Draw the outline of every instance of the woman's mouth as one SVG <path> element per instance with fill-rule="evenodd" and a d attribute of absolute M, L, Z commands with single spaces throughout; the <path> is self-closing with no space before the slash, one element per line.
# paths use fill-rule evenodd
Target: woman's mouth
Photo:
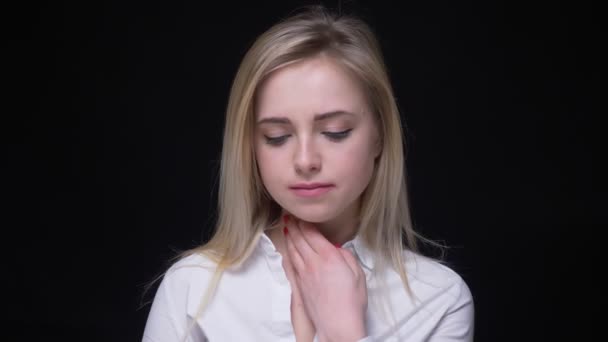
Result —
<path fill-rule="evenodd" d="M 330 191 L 334 188 L 334 184 L 320 183 L 312 183 L 310 184 L 298 184 L 290 186 L 290 190 L 292 190 L 296 196 L 303 197 L 315 197 L 320 196 Z"/>

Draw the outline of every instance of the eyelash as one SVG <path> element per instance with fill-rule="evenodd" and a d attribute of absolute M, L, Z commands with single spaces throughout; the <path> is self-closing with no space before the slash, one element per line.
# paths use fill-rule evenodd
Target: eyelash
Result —
<path fill-rule="evenodd" d="M 344 131 L 338 132 L 324 132 L 322 133 L 330 139 L 330 140 L 338 142 L 348 137 L 352 129 L 349 129 Z M 282 145 L 285 141 L 290 135 L 284 135 L 277 137 L 271 137 L 265 136 L 267 144 L 271 145 L 276 146 Z"/>

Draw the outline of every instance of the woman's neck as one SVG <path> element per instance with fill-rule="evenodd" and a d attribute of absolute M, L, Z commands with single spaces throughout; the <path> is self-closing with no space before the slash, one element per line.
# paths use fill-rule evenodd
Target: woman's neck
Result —
<path fill-rule="evenodd" d="M 344 213 L 341 217 L 337 217 L 334 219 L 326 222 L 313 224 L 330 243 L 341 246 L 348 241 L 353 239 L 357 233 L 358 223 L 355 215 L 345 215 L 348 213 Z"/>
<path fill-rule="evenodd" d="M 328 221 L 317 223 L 312 223 L 327 240 L 332 244 L 341 246 L 348 241 L 352 240 L 356 236 L 358 229 L 358 219 L 359 203 L 355 202 L 340 215 Z M 287 212 L 283 212 L 284 215 Z"/>
<path fill-rule="evenodd" d="M 358 222 L 353 218 L 349 220 L 338 218 L 327 222 L 315 224 L 314 225 L 330 243 L 341 246 L 348 241 L 352 240 L 355 236 Z M 283 256 L 286 250 L 285 239 L 283 233 L 282 226 L 278 227 L 278 229 L 270 229 L 265 232 L 279 253 Z"/>

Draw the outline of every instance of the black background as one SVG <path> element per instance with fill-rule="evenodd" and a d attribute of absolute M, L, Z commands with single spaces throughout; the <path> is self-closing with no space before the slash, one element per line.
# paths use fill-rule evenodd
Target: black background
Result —
<path fill-rule="evenodd" d="M 318 2 L 259 1 L 254 2 L 152 1 L 73 2 L 29 3 L 6 8 L 5 68 L 9 87 L 2 128 L 5 161 L 5 259 L 9 329 L 3 332 L 24 340 L 139 341 L 155 288 L 145 296 L 142 287 L 165 269 L 174 253 L 194 246 L 207 237 L 215 215 L 217 167 L 220 154 L 224 112 L 231 83 L 242 56 L 258 34 L 297 7 Z M 594 61 L 605 40 L 595 17 L 598 10 L 581 2 L 444 1 L 402 2 L 343 1 L 341 8 L 365 18 L 378 35 L 406 126 L 408 179 L 415 225 L 424 234 L 452 246 L 446 258 L 467 281 L 476 301 L 476 341 L 529 341 L 584 340 L 591 336 L 593 312 L 599 298 L 598 243 L 606 222 L 595 149 L 600 143 L 591 120 L 598 110 L 593 100 L 600 79 Z M 338 2 L 324 2 L 328 7 L 337 8 Z"/>

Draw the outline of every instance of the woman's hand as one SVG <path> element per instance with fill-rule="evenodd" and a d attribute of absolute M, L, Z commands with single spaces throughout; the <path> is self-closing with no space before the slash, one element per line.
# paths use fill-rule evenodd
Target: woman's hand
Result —
<path fill-rule="evenodd" d="M 316 330 L 306 311 L 302 298 L 298 284 L 296 280 L 296 275 L 291 261 L 289 258 L 289 253 L 285 252 L 282 261 L 282 265 L 285 271 L 291 286 L 292 291 L 291 300 L 291 319 L 296 338 L 296 342 L 312 342 L 314 338 Z"/>
<path fill-rule="evenodd" d="M 367 307 L 367 291 L 365 275 L 354 256 L 347 250 L 334 247 L 313 225 L 301 221 L 295 222 L 291 217 L 286 224 L 285 235 L 288 258 L 293 268 L 299 296 L 311 321 L 315 328 L 320 341 L 356 341 L 366 336 L 365 325 L 365 314 Z"/>

